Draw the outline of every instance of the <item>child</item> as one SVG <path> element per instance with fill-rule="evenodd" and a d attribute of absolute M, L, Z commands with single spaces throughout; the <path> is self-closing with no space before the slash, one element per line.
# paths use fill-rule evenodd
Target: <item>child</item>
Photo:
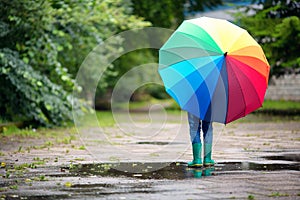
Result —
<path fill-rule="evenodd" d="M 210 166 L 214 165 L 214 160 L 211 159 L 212 147 L 213 133 L 213 129 L 212 122 L 208 122 L 201 120 L 197 117 L 189 113 L 188 114 L 188 119 L 190 130 L 190 138 L 192 143 L 193 155 L 193 161 L 189 162 L 188 165 L 190 167 L 200 167 L 204 164 L 204 166 Z M 203 140 L 204 157 L 203 164 L 202 163 L 202 146 L 200 134 L 202 128 L 203 134 Z"/>

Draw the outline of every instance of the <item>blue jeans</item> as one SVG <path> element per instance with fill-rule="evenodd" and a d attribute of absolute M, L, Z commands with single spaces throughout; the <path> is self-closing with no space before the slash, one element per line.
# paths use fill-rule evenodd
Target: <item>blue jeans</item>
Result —
<path fill-rule="evenodd" d="M 197 143 L 201 143 L 201 138 L 200 136 L 201 130 L 202 128 L 204 144 L 205 143 L 208 144 L 212 144 L 213 136 L 213 129 L 212 122 L 208 122 L 201 120 L 197 117 L 189 113 L 188 114 L 188 119 L 190 131 L 190 137 L 192 144 Z"/>

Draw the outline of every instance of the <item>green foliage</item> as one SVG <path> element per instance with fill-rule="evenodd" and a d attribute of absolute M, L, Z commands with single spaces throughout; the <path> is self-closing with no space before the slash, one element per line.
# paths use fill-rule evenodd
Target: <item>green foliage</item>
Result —
<path fill-rule="evenodd" d="M 275 192 L 273 192 L 269 195 L 267 196 L 272 197 L 280 197 L 289 196 L 289 194 L 285 193 Z"/>
<path fill-rule="evenodd" d="M 107 84 L 107 88 L 113 88 L 117 82 L 123 75 L 134 67 L 137 67 L 144 64 L 151 63 L 157 63 L 157 57 L 155 57 L 156 51 L 149 49 L 139 49 L 141 50 L 136 50 L 123 55 L 115 61 L 113 63 L 114 68 L 110 69 L 105 74 L 104 80 Z M 139 72 L 139 76 L 136 73 L 134 77 L 127 77 L 130 78 L 130 83 L 133 85 L 139 85 L 140 80 L 146 80 L 150 78 L 148 77 L 154 77 L 153 72 L 154 70 L 152 68 L 146 69 L 145 69 Z M 145 87 L 138 89 L 137 93 L 141 94 L 142 93 L 143 93 L 148 89 Z M 100 90 L 98 88 L 98 94 L 100 94 Z M 127 87 L 126 85 L 123 86 Z"/>
<path fill-rule="evenodd" d="M 280 24 L 276 24 L 274 33 L 271 35 L 275 38 L 275 42 L 270 44 L 270 48 L 272 49 L 271 60 L 274 64 L 274 71 L 279 71 L 278 67 L 289 68 L 295 69 L 300 68 L 299 45 L 300 47 L 300 18 L 296 16 L 291 16 L 293 17 L 288 17 L 283 19 Z"/>
<path fill-rule="evenodd" d="M 57 0 L 53 1 L 54 13 L 56 17 L 54 33 L 57 36 L 56 41 L 60 44 L 60 48 L 58 57 L 63 66 L 66 66 L 73 75 L 76 75 L 78 68 L 88 53 L 96 47 L 96 45 L 102 42 L 111 36 L 122 31 L 135 28 L 139 28 L 152 25 L 148 22 L 141 21 L 143 20 L 131 14 L 131 5 L 130 1 L 124 0 L 109 0 L 105 1 L 101 0 L 85 1 L 77 1 L 77 0 L 61 1 Z M 119 51 L 113 47 L 111 49 L 111 53 Z"/>
<path fill-rule="evenodd" d="M 183 4 L 184 0 L 160 0 L 162 1 L 150 0 L 146 1 L 132 0 L 133 3 L 134 13 L 145 18 L 147 20 L 151 21 L 151 22 L 154 26 L 167 28 L 174 27 L 174 25 L 178 25 L 183 19 L 184 17 L 183 8 Z"/>
<path fill-rule="evenodd" d="M 115 34 L 125 30 L 136 28 L 140 28 L 151 25 L 151 23 L 143 21 L 142 18 L 132 15 L 131 2 L 127 0 L 109 0 L 105 1 L 101 0 L 85 1 L 69 0 L 71 1 L 57 1 L 59 0 L 53 2 L 54 11 L 56 18 L 56 33 L 57 37 L 56 41 L 60 44 L 60 49 L 58 58 L 62 65 L 66 67 L 71 74 L 75 77 L 78 70 L 85 58 L 96 46 Z M 110 65 L 108 69 L 105 72 L 99 83 L 97 90 L 97 99 L 102 99 L 105 94 L 111 90 L 107 90 L 115 85 L 115 80 L 128 70 L 129 59 L 123 59 L 121 63 Z M 110 44 L 110 52 L 100 53 L 105 55 L 99 59 L 104 60 L 110 56 L 119 53 L 121 49 L 119 48 L 123 38 L 118 38 Z M 80 75 L 87 81 L 100 79 L 90 71 L 85 71 L 85 73 Z M 89 99 L 90 94 L 85 94 L 86 90 L 83 88 L 82 93 L 85 98 Z M 130 68 L 135 65 L 130 65 Z"/>
<path fill-rule="evenodd" d="M 241 14 L 238 18 L 240 24 L 248 30 L 256 39 L 261 45 L 271 66 L 271 74 L 279 76 L 285 73 L 296 72 L 300 69 L 299 47 L 300 45 L 300 3 L 296 1 L 287 1 L 283 0 L 271 1 L 268 0 L 263 3 L 263 9 L 256 10 L 256 14 L 252 16 L 248 16 L 245 14 Z"/>
<path fill-rule="evenodd" d="M 268 9 L 273 7 L 277 7 L 275 11 L 271 12 L 268 13 L 268 17 L 273 18 L 283 18 L 291 16 L 299 16 L 300 14 L 300 10 L 299 1 L 297 0 L 263 0 L 265 1 L 257 0 L 253 0 L 253 3 L 261 4 L 264 8 L 264 9 Z"/>
<path fill-rule="evenodd" d="M 8 49 L 0 49 L 0 86 L 1 84 L 0 91 L 1 96 L 0 101 L 0 113 L 2 118 L 6 118 L 13 121 L 30 121 L 37 124 L 46 125 L 52 124 L 59 125 L 72 118 L 71 107 L 71 96 L 62 89 L 62 87 L 51 82 L 46 76 L 42 76 L 39 72 L 35 71 L 31 66 L 25 63 L 19 58 L 18 53 Z"/>
<path fill-rule="evenodd" d="M 170 97 L 166 92 L 165 89 L 165 87 L 156 85 L 150 85 L 146 88 L 146 92 L 152 96 L 153 97 L 157 99 L 166 99 Z"/>
<path fill-rule="evenodd" d="M 97 45 L 112 35 L 124 30 L 149 26 L 150 22 L 145 22 L 140 18 L 131 14 L 131 3 L 127 0 L 89 0 L 85 1 L 71 0 L 42 0 L 32 1 L 0 0 L 0 90 L 1 94 L 0 105 L 0 120 L 24 121 L 38 125 L 61 125 L 72 118 L 72 102 L 74 111 L 79 111 L 84 108 L 79 100 L 70 98 L 72 90 L 79 91 L 83 89 L 75 83 L 74 77 L 87 54 Z M 119 49 L 112 44 L 110 50 L 111 54 L 117 53 Z M 105 89 L 112 79 L 107 79 L 101 88 Z M 87 80 L 99 77 L 86 77 Z M 119 72 L 119 68 L 113 71 Z"/>
<path fill-rule="evenodd" d="M 19 56 L 21 60 L 33 67 L 34 70 L 40 71 L 43 75 L 47 75 L 50 80 L 61 85 L 66 89 L 70 91 L 74 88 L 74 82 L 67 72 L 67 68 L 63 67 L 57 58 L 61 46 L 57 41 L 57 35 L 62 35 L 63 33 L 58 31 L 56 27 L 56 17 L 52 6 L 49 1 L 24 1 L 20 2 L 17 0 L 2 0 L 0 4 L 1 13 L 0 18 L 0 24 L 2 24 L 2 31 L 5 33 L 1 35 L 1 41 L 0 48 L 8 48 L 19 53 Z"/>
<path fill-rule="evenodd" d="M 61 125 L 72 118 L 72 99 L 70 94 L 66 90 L 72 91 L 75 84 L 68 73 L 66 68 L 63 68 L 57 58 L 59 46 L 55 41 L 54 35 L 50 32 L 54 30 L 54 20 L 53 9 L 48 1 L 26 1 L 20 2 L 16 0 L 4 0 L 0 2 L 0 27 L 1 31 L 0 38 L 0 91 L 1 95 L 0 104 L 0 112 L 1 118 L 11 121 L 25 121 L 30 124 L 47 126 L 54 125 Z M 79 110 L 79 101 L 74 98 L 74 111 Z"/>
<path fill-rule="evenodd" d="M 178 26 L 184 19 L 186 13 L 192 13 L 198 11 L 203 11 L 205 7 L 210 8 L 222 4 L 222 0 L 164 0 L 159 0 L 161 1 L 153 0 L 142 1 L 138 0 L 132 0 L 133 3 L 134 13 L 142 17 L 151 22 L 154 26 L 168 28 L 174 28 Z"/>

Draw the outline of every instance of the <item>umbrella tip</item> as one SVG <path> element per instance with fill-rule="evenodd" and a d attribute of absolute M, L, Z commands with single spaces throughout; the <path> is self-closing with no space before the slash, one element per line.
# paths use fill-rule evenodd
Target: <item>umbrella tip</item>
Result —
<path fill-rule="evenodd" d="M 224 55 L 225 58 L 227 56 L 227 52 L 225 52 Z"/>

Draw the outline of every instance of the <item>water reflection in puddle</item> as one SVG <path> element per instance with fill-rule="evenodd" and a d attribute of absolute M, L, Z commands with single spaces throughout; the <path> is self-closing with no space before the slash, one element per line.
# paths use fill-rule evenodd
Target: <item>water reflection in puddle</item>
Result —
<path fill-rule="evenodd" d="M 131 177 L 141 179 L 166 179 L 177 180 L 191 178 L 198 178 L 208 176 L 212 176 L 225 174 L 242 173 L 246 173 L 250 171 L 266 171 L 289 170 L 293 170 L 300 171 L 300 162 L 278 163 L 271 163 L 237 162 L 233 162 L 217 163 L 214 167 L 191 168 L 187 167 L 186 163 L 177 162 L 171 163 L 168 165 L 165 163 L 148 163 L 128 162 L 125 163 L 116 163 L 86 164 L 74 165 L 72 169 L 70 169 L 70 175 L 81 176 L 95 176 L 122 177 Z M 134 173 L 135 170 L 140 173 Z M 165 167 L 159 167 L 161 166 L 167 166 Z M 151 170 L 153 169 L 159 169 L 157 170 Z"/>

